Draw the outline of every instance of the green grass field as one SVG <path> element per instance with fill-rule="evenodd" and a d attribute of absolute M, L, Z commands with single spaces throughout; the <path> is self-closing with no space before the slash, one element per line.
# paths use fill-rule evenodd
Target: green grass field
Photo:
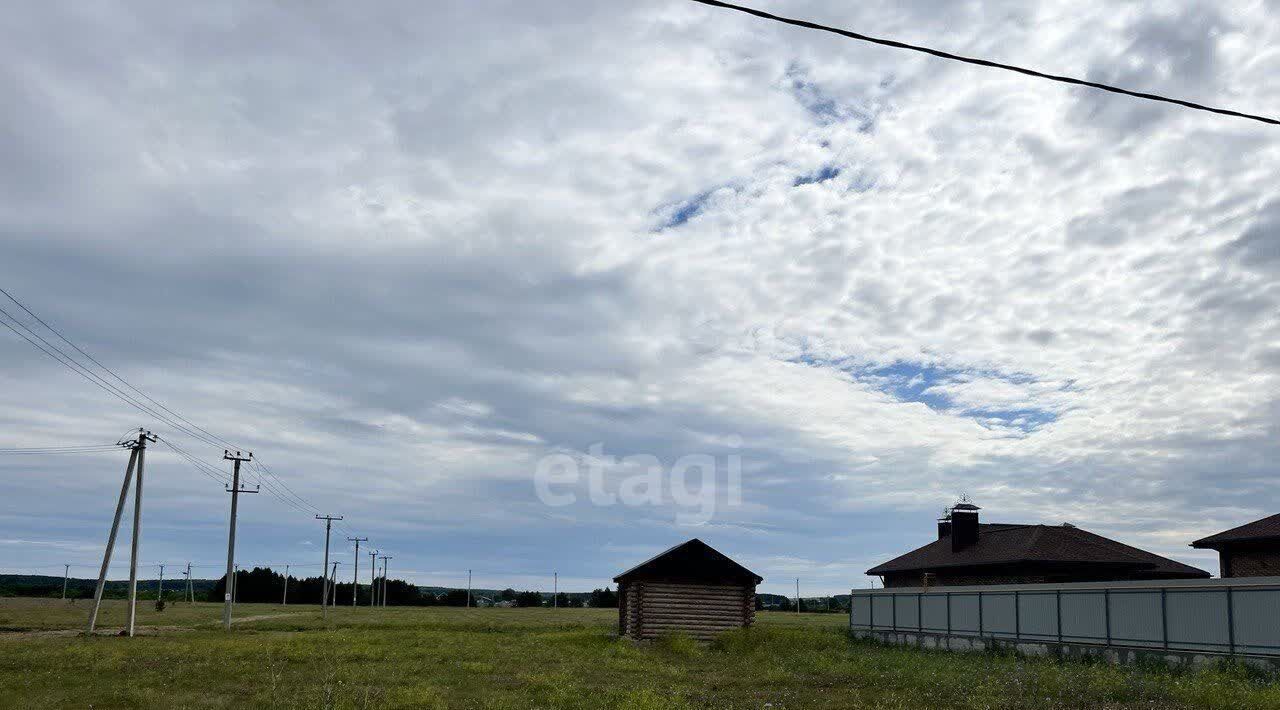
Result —
<path fill-rule="evenodd" d="M 79 636 L 89 605 L 48 600 L 0 598 L 0 708 L 508 708 L 884 708 L 1179 708 L 1280 708 L 1280 684 L 1236 666 L 1181 672 L 982 654 L 954 654 L 885 647 L 847 638 L 842 616 L 762 613 L 755 629 L 728 634 L 708 648 L 679 637 L 641 646 L 614 637 L 615 611 L 604 610 L 410 608 L 335 610 L 325 622 L 316 608 L 241 604 L 236 615 L 247 618 L 229 634 L 220 629 L 220 605 L 172 604 L 165 612 L 139 608 L 140 637 Z M 118 630 L 123 622 L 123 602 L 108 602 L 102 618 L 107 631 Z"/>

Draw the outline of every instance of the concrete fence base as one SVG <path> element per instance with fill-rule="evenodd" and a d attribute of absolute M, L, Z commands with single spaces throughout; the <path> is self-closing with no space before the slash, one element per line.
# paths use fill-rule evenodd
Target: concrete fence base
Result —
<path fill-rule="evenodd" d="M 870 639 L 890 644 L 930 649 L 968 652 L 991 651 L 1015 652 L 1030 657 L 1089 658 L 1100 659 L 1115 664 L 1160 663 L 1175 667 L 1191 667 L 1215 664 L 1223 660 L 1230 659 L 1265 671 L 1280 672 L 1280 658 L 1272 656 L 1258 656 L 1132 647 L 1104 646 L 1079 643 L 1031 641 L 939 633 L 852 629 L 849 633 L 856 638 Z"/>

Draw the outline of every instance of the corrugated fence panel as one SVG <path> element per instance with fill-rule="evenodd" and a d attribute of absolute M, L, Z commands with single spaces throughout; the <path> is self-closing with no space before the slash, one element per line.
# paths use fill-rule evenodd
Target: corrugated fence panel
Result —
<path fill-rule="evenodd" d="M 869 596 L 860 596 L 855 594 L 851 598 L 851 605 L 850 624 L 854 627 L 867 627 L 871 626 L 870 606 L 872 601 Z"/>
<path fill-rule="evenodd" d="M 849 626 L 856 628 L 893 629 L 900 631 L 1077 643 L 1280 656 L 1280 588 L 1265 581 L 1232 585 L 1229 580 L 1215 580 L 1202 585 L 1180 585 L 1175 582 L 1155 586 L 1080 584 L 1014 590 L 1007 587 L 990 591 L 888 590 L 852 594 Z"/>
<path fill-rule="evenodd" d="M 1112 638 L 1113 642 L 1123 645 L 1150 646 L 1163 646 L 1163 629 L 1161 609 L 1161 595 L 1159 591 L 1137 591 L 1133 592 L 1116 590 L 1110 593 Z"/>
<path fill-rule="evenodd" d="M 1170 647 L 1179 649 L 1221 651 L 1229 649 L 1230 639 L 1225 621 L 1228 615 L 1226 590 L 1195 590 L 1179 591 L 1170 589 L 1166 593 L 1167 628 Z"/>
<path fill-rule="evenodd" d="M 957 593 L 951 595 L 951 619 L 953 632 L 969 632 L 976 633 L 980 631 L 979 595 L 975 593 L 968 594 Z"/>
<path fill-rule="evenodd" d="M 894 628 L 894 623 L 893 613 L 894 614 L 892 598 L 886 595 L 877 595 L 872 598 L 872 614 L 875 627 L 883 627 Z"/>
<path fill-rule="evenodd" d="M 1016 635 L 1017 628 L 1016 609 L 1015 604 L 1016 600 L 1014 592 L 998 593 L 982 594 L 982 617 L 984 633 L 995 636 L 1007 636 L 1011 638 Z"/>
<path fill-rule="evenodd" d="M 911 594 L 904 595 L 894 595 L 896 619 L 897 628 L 901 628 L 910 629 L 919 627 L 919 614 L 918 599 L 917 595 Z"/>
<path fill-rule="evenodd" d="M 1019 593 L 1021 615 L 1020 620 L 1020 631 L 1022 637 L 1040 640 L 1056 640 L 1058 636 L 1058 613 L 1056 593 L 1052 592 L 1039 593 L 1035 592 Z"/>
<path fill-rule="evenodd" d="M 1064 641 L 1092 643 L 1105 643 L 1107 635 L 1106 603 L 1108 598 L 1104 592 L 1074 592 L 1064 592 L 1061 596 L 1061 613 L 1062 637 Z"/>
<path fill-rule="evenodd" d="M 1280 653 L 1280 590 L 1272 589 L 1263 590 L 1237 589 L 1233 592 L 1233 610 L 1236 650 L 1245 653 Z"/>
<path fill-rule="evenodd" d="M 921 614 L 922 626 L 925 631 L 944 632 L 948 631 L 947 608 L 947 597 L 943 594 L 925 594 L 921 601 Z"/>

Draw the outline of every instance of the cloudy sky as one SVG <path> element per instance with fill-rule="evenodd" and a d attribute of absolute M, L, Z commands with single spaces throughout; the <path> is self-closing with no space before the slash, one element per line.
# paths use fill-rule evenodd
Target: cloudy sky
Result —
<path fill-rule="evenodd" d="M 331 3 L 118 4 L 22 3 L 0 18 L 0 285 L 138 388 L 219 437 L 253 451 L 296 494 L 242 496 L 238 559 L 318 571 L 324 532 L 310 509 L 347 516 L 343 526 L 394 557 L 391 571 L 425 584 L 504 586 L 590 589 L 658 550 L 697 535 L 765 576 L 764 591 L 838 592 L 869 584 L 862 570 L 931 539 L 936 512 L 965 492 L 996 522 L 1069 522 L 1216 571 L 1216 559 L 1186 547 L 1191 539 L 1280 510 L 1275 491 L 1280 386 L 1280 129 L 868 46 L 679 1 L 576 2 Z M 1280 115 L 1280 2 L 833 2 L 757 2 L 760 7 L 866 32 L 1268 115 Z M 1 456 L 0 571 L 91 574 L 105 539 L 126 455 Z M 0 448 L 108 443 L 143 425 L 225 472 L 220 450 L 130 408 L 4 330 L 0 336 Z M 219 484 L 158 443 L 147 460 L 142 562 L 197 565 L 198 577 L 220 575 L 230 500 Z M 669 490 L 638 505 L 593 503 L 584 476 L 571 505 L 546 505 L 534 487 L 538 464 L 554 455 L 599 464 L 605 484 L 619 487 L 636 469 L 602 457 L 656 456 L 666 482 L 679 456 L 712 456 L 721 482 L 734 455 L 741 461 L 741 502 L 720 495 L 711 518 L 691 521 Z"/>

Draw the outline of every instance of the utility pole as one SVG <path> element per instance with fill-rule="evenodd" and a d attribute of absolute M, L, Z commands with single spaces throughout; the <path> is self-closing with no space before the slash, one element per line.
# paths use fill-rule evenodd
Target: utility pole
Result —
<path fill-rule="evenodd" d="M 159 572 L 158 587 L 157 600 L 158 602 L 163 600 L 163 586 L 165 563 L 159 563 Z"/>
<path fill-rule="evenodd" d="M 238 602 L 238 587 L 239 565 L 236 563 L 231 587 L 232 589 L 232 603 L 233 605 Z"/>
<path fill-rule="evenodd" d="M 138 457 L 137 456 L 134 498 L 133 523 L 131 547 L 129 593 L 129 603 L 127 615 L 127 633 L 129 637 L 133 637 L 135 628 L 137 593 L 137 572 L 138 554 L 140 542 L 141 508 L 143 489 L 143 478 L 146 444 L 158 440 L 155 436 L 147 432 L 140 431 L 136 442 Z"/>
<path fill-rule="evenodd" d="M 472 571 L 469 568 L 468 573 L 467 593 L 466 604 L 466 608 L 470 608 L 471 604 Z"/>
<path fill-rule="evenodd" d="M 287 596 L 289 577 L 289 569 L 290 565 L 287 564 L 284 577 L 284 586 L 282 598 L 282 606 L 287 606 Z"/>
<path fill-rule="evenodd" d="M 381 556 L 378 558 L 383 560 L 382 588 L 381 593 L 381 606 L 385 608 L 387 605 L 387 593 L 388 577 L 387 575 L 388 561 L 393 558 L 389 556 Z"/>
<path fill-rule="evenodd" d="M 194 594 L 191 576 L 191 564 L 189 561 L 186 569 L 183 573 L 186 580 L 187 595 L 186 595 L 189 601 L 194 604 Z"/>
<path fill-rule="evenodd" d="M 62 600 L 66 601 L 65 600 L 69 575 L 69 564 L 64 564 L 64 582 L 62 592 Z"/>
<path fill-rule="evenodd" d="M 321 601 L 322 607 L 322 614 L 327 617 L 327 601 L 329 593 L 329 581 L 326 573 L 329 568 L 329 546 L 331 525 L 334 520 L 343 520 L 343 516 L 315 515 L 316 520 L 325 520 L 326 524 L 326 529 L 324 563 L 322 569 L 322 576 L 323 580 Z"/>
<path fill-rule="evenodd" d="M 240 486 L 240 473 L 241 463 L 252 460 L 252 452 L 246 456 L 237 451 L 233 456 L 229 450 L 224 450 L 224 460 L 233 461 L 233 477 L 232 486 L 226 489 L 232 496 L 230 516 L 224 598 L 223 625 L 225 630 L 230 630 L 235 588 L 233 577 L 233 573 L 238 573 L 235 561 L 235 545 L 238 499 L 240 493 L 257 493 L 258 489 L 250 490 Z"/>
<path fill-rule="evenodd" d="M 357 606 L 358 590 L 359 585 L 358 578 L 359 546 L 361 541 L 367 541 L 368 537 L 348 537 L 347 540 L 355 542 L 355 549 L 353 579 L 353 595 L 352 606 L 354 610 Z"/>
<path fill-rule="evenodd" d="M 376 588 L 377 583 L 376 574 L 376 559 L 380 552 L 381 551 L 375 550 L 369 553 L 371 557 L 370 573 L 371 575 L 371 586 L 370 608 L 376 606 L 377 597 Z"/>
<path fill-rule="evenodd" d="M 107 543 L 95 592 L 94 600 L 87 626 L 87 633 L 92 634 L 95 628 L 104 588 L 106 575 L 108 570 L 130 484 L 132 479 L 138 456 L 138 449 L 135 442 L 130 442 L 126 444 L 122 442 L 122 446 L 130 449 L 130 455 Z M 141 429 L 138 436 L 142 436 Z"/>
<path fill-rule="evenodd" d="M 800 603 L 799 578 L 796 578 L 796 613 L 799 614 L 800 612 Z"/>
<path fill-rule="evenodd" d="M 334 561 L 332 564 L 332 569 L 330 587 L 330 591 L 331 595 L 330 600 L 330 606 L 336 607 L 336 571 L 340 562 Z"/>
<path fill-rule="evenodd" d="M 558 608 L 558 572 L 553 572 L 553 609 Z"/>

